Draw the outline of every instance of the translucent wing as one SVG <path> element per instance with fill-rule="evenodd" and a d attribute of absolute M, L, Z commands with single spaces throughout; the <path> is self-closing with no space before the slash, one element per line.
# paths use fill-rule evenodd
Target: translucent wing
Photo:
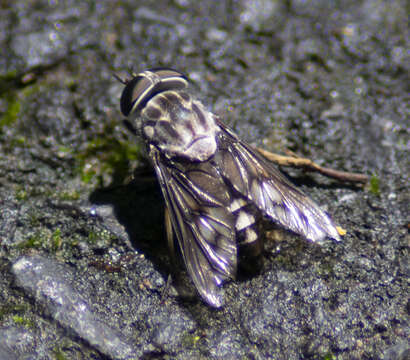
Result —
<path fill-rule="evenodd" d="M 228 209 L 232 197 L 223 179 L 217 169 L 210 162 L 202 162 L 194 163 L 190 162 L 162 161 L 162 155 L 152 145 L 149 155 L 153 162 L 161 187 L 187 270 L 202 298 L 211 305 L 218 307 L 222 305 L 222 297 L 219 287 L 224 280 L 235 277 L 237 265 L 237 248 L 235 238 L 235 219 Z"/>
<path fill-rule="evenodd" d="M 215 160 L 222 174 L 231 184 L 233 188 L 258 207 L 263 213 L 282 226 L 295 232 L 314 242 L 322 242 L 327 236 L 336 240 L 340 240 L 338 232 L 329 216 L 313 201 L 293 185 L 269 162 L 241 140 L 221 123 L 218 124 L 222 130 L 219 134 L 218 149 Z"/>

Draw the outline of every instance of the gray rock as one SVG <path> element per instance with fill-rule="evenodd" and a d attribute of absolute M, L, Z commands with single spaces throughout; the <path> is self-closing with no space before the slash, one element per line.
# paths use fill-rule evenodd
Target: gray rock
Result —
<path fill-rule="evenodd" d="M 30 2 L 19 0 L 0 6 L 0 70 L 0 357 L 55 359 L 60 358 L 220 358 L 239 357 L 287 359 L 316 358 L 359 359 L 393 359 L 407 356 L 409 345 L 409 253 L 408 184 L 409 172 L 408 21 L 404 0 L 340 2 L 319 1 L 257 1 L 258 7 L 246 1 L 188 1 L 120 2 Z M 237 280 L 224 285 L 226 304 L 221 310 L 209 309 L 179 277 L 184 278 L 168 251 L 163 226 L 163 201 L 154 177 L 141 173 L 144 163 L 139 142 L 123 126 L 118 102 L 123 85 L 111 76 L 158 66 L 170 66 L 191 76 L 191 91 L 241 136 L 252 144 L 278 153 L 287 148 L 328 167 L 373 175 L 372 184 L 362 188 L 284 167 L 293 181 L 324 207 L 347 233 L 341 243 L 328 242 L 319 247 L 293 235 L 267 231 L 262 267 L 257 271 L 241 271 Z M 173 279 L 169 288 L 165 287 L 170 273 Z"/>

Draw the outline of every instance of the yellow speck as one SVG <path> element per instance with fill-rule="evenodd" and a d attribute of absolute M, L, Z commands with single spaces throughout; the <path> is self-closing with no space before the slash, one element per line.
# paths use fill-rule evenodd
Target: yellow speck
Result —
<path fill-rule="evenodd" d="M 356 30 L 357 30 L 353 24 L 348 24 L 342 28 L 342 34 L 348 37 L 349 37 L 353 36 L 356 32 Z"/>
<path fill-rule="evenodd" d="M 339 235 L 344 236 L 347 234 L 347 231 L 341 227 L 340 226 L 336 226 L 336 229 Z"/>

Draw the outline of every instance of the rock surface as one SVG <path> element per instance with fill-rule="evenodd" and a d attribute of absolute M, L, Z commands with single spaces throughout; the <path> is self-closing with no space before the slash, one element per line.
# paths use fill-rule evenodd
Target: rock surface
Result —
<path fill-rule="evenodd" d="M 409 32 L 405 1 L 370 0 L 334 2 L 324 1 L 144 1 L 95 2 L 27 1 L 2 2 L 0 12 L 0 166 L 0 359 L 133 359 L 249 358 L 254 359 L 409 359 L 409 168 Z M 278 153 L 288 148 L 327 167 L 368 174 L 372 180 L 365 189 L 294 170 L 284 169 L 302 189 L 323 206 L 347 232 L 341 243 L 312 244 L 293 235 L 267 232 L 263 266 L 256 274 L 241 273 L 238 280 L 225 285 L 225 307 L 211 310 L 191 289 L 180 290 L 164 236 L 162 199 L 152 178 L 141 173 L 131 182 L 126 179 L 144 164 L 137 139 L 124 128 L 118 102 L 123 86 L 112 75 L 165 65 L 182 71 L 192 80 L 192 91 L 242 137 L 253 144 Z M 167 287 L 169 273 L 175 280 Z"/>

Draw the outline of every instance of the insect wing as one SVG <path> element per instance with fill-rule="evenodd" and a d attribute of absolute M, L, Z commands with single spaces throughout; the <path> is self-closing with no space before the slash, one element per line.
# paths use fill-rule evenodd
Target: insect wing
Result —
<path fill-rule="evenodd" d="M 219 123 L 221 130 L 218 144 L 219 150 L 215 158 L 223 176 L 229 181 L 236 190 L 253 203 L 266 215 L 282 226 L 295 232 L 314 242 L 322 242 L 327 236 L 336 240 L 340 240 L 337 230 L 329 216 L 313 201 L 293 185 L 270 163 L 247 144 L 241 140 L 221 123 Z"/>
<path fill-rule="evenodd" d="M 234 217 L 227 209 L 231 200 L 231 196 L 218 170 L 208 162 L 183 164 L 170 161 L 162 156 L 157 149 L 152 146 L 150 150 L 150 156 L 157 174 L 176 235 L 187 270 L 202 298 L 211 305 L 217 307 L 222 305 L 223 298 L 219 287 L 226 279 L 235 277 L 237 265 L 237 248 L 235 240 Z"/>

